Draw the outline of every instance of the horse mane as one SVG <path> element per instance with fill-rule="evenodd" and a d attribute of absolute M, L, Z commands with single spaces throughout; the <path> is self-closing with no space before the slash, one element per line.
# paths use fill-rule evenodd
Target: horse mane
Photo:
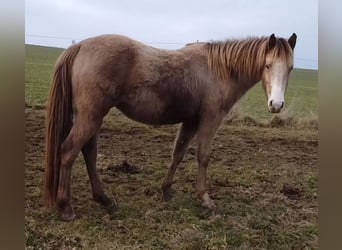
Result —
<path fill-rule="evenodd" d="M 217 42 L 207 43 L 208 66 L 219 79 L 226 80 L 230 77 L 234 77 L 241 78 L 242 76 L 251 79 L 260 78 L 265 62 L 267 52 L 269 52 L 268 44 L 269 38 L 267 37 L 255 38 L 251 37 L 243 40 L 230 40 Z M 275 46 L 272 49 L 272 56 L 284 58 L 288 61 L 291 55 L 292 57 L 292 50 L 287 41 L 282 38 L 277 38 Z"/>

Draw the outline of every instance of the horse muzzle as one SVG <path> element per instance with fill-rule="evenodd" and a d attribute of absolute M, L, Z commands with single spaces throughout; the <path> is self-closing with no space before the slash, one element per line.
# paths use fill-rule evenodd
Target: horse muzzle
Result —
<path fill-rule="evenodd" d="M 274 113 L 279 113 L 282 109 L 283 108 L 285 103 L 283 102 L 285 101 L 278 101 L 270 100 L 268 104 L 268 106 L 269 112 Z"/>

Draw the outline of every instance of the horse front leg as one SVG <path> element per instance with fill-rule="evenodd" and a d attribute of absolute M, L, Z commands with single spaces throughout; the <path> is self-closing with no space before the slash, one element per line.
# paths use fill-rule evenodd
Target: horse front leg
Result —
<path fill-rule="evenodd" d="M 184 157 L 186 151 L 191 141 L 194 137 L 197 131 L 198 125 L 197 121 L 191 122 L 184 122 L 181 126 L 175 141 L 174 148 L 172 155 L 172 161 L 162 185 L 163 198 L 166 202 L 172 198 L 172 191 L 171 187 L 173 183 L 173 178 L 176 171 L 177 167 L 180 163 Z"/>
<path fill-rule="evenodd" d="M 198 198 L 202 201 L 201 205 L 206 208 L 212 209 L 216 209 L 216 205 L 210 197 L 207 191 L 206 181 L 207 175 L 207 169 L 209 162 L 210 155 L 212 146 L 212 142 L 217 130 L 221 123 L 223 119 L 224 115 L 216 112 L 213 112 L 207 117 L 201 121 L 199 129 L 197 138 L 198 142 L 198 149 L 197 153 L 198 161 L 198 174 L 196 184 L 196 189 Z"/>

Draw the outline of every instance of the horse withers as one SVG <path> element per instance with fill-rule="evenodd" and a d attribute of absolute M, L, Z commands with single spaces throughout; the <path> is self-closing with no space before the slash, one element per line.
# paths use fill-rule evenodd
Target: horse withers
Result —
<path fill-rule="evenodd" d="M 196 184 L 196 191 L 203 207 L 215 209 L 215 205 L 206 188 L 207 169 L 213 138 L 224 117 L 240 97 L 261 79 L 267 98 L 267 106 L 270 112 L 278 113 L 284 106 L 284 97 L 290 73 L 293 67 L 293 52 L 296 42 L 295 33 L 288 39 L 278 38 L 273 35 L 266 37 L 190 44 L 181 49 L 173 51 L 154 48 L 126 37 L 117 35 L 105 35 L 84 40 L 65 50 L 56 62 L 47 105 L 46 136 L 45 191 L 47 205 L 51 207 L 56 205 L 62 220 L 71 221 L 76 217 L 71 204 L 70 182 L 72 166 L 80 151 L 83 154 L 91 184 L 94 200 L 109 209 L 116 209 L 116 202 L 105 194 L 96 169 L 98 133 L 104 117 L 112 107 L 117 108 L 128 117 L 138 122 L 154 125 L 173 124 L 182 123 L 175 141 L 171 164 L 162 185 L 163 196 L 165 200 L 171 199 L 171 188 L 176 169 L 182 159 L 191 140 L 197 135 L 198 174 Z"/>

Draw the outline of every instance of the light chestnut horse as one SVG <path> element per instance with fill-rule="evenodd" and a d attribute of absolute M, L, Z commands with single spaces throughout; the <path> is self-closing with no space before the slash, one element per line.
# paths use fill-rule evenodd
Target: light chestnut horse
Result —
<path fill-rule="evenodd" d="M 83 153 L 92 188 L 94 200 L 109 209 L 116 209 L 116 202 L 105 195 L 96 169 L 98 133 L 104 117 L 113 106 L 130 118 L 141 123 L 156 125 L 182 123 L 175 143 L 171 163 L 162 185 L 163 196 L 165 200 L 170 199 L 174 174 L 185 153 L 190 142 L 197 134 L 198 152 L 198 175 L 196 185 L 197 195 L 203 206 L 214 210 L 215 206 L 206 189 L 207 169 L 213 138 L 224 117 L 235 103 L 242 96 L 261 79 L 268 99 L 267 105 L 270 112 L 278 112 L 284 107 L 284 95 L 288 82 L 290 72 L 293 67 L 293 52 L 296 42 L 295 33 L 289 39 L 277 38 L 273 33 L 270 37 L 253 38 L 215 42 L 190 44 L 181 49 L 173 51 L 157 49 L 123 36 L 115 35 L 105 35 L 88 39 L 72 46 L 63 52 L 56 63 L 47 106 L 45 188 L 47 204 L 51 207 L 56 205 L 62 220 L 69 221 L 76 217 L 70 202 L 71 198 L 70 183 L 72 166 L 80 151 Z"/>

